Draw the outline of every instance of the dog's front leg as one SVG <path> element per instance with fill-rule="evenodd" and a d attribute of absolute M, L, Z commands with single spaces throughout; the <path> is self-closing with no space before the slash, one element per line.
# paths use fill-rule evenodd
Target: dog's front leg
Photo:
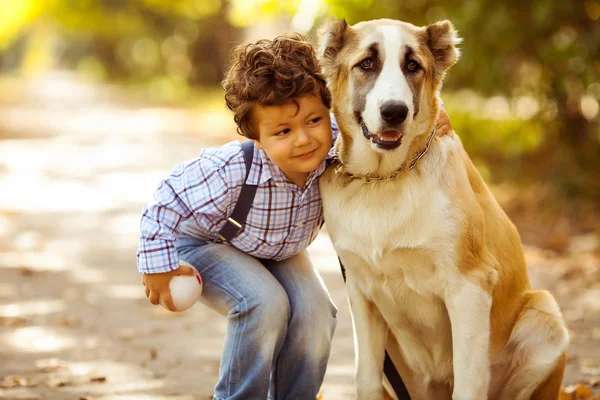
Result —
<path fill-rule="evenodd" d="M 453 346 L 453 361 L 454 379 L 453 400 L 487 400 L 489 381 L 489 349 L 490 327 L 490 313 L 492 301 L 491 295 L 475 283 L 466 280 L 461 288 L 448 299 L 446 303 L 451 323 Z"/>
<path fill-rule="evenodd" d="M 387 326 L 376 305 L 368 301 L 360 287 L 360 282 L 352 273 L 348 273 L 347 282 L 348 293 L 354 330 L 356 361 L 357 400 L 383 400 L 383 387 L 382 382 Z"/>

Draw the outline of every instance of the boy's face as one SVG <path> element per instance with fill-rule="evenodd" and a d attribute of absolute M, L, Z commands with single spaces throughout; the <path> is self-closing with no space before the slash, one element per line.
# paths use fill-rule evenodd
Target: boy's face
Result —
<path fill-rule="evenodd" d="M 296 102 L 292 102 L 276 106 L 257 106 L 254 111 L 254 118 L 255 126 L 259 134 L 259 139 L 254 141 L 257 147 L 263 150 L 274 164 L 279 167 L 288 178 L 299 186 L 303 187 L 310 172 L 316 169 L 327 155 L 332 145 L 332 136 L 329 110 L 323 103 L 319 95 L 308 95 L 295 98 Z"/>

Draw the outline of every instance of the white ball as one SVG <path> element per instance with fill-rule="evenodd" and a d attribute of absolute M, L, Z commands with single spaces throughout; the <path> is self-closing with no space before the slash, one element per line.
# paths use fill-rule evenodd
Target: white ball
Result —
<path fill-rule="evenodd" d="M 171 295 L 176 311 L 179 312 L 184 311 L 190 308 L 197 302 L 201 295 L 203 286 L 201 276 L 193 266 L 192 268 L 195 274 L 194 276 L 182 275 L 175 276 L 171 278 L 169 286 Z M 167 309 L 161 296 L 160 300 L 160 304 Z"/>

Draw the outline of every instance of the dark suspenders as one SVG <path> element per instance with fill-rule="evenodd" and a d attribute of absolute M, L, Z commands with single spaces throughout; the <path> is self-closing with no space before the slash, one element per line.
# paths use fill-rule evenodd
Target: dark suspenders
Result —
<path fill-rule="evenodd" d="M 225 241 L 230 241 L 238 235 L 243 228 L 248 214 L 250 210 L 256 193 L 257 185 L 250 185 L 246 184 L 253 161 L 254 149 L 254 143 L 250 140 L 242 142 L 246 172 L 240 195 L 232 213 L 219 233 L 220 238 Z"/>
<path fill-rule="evenodd" d="M 254 149 L 254 143 L 250 140 L 242 142 L 242 147 L 246 169 L 246 173 L 240 194 L 237 202 L 232 213 L 219 233 L 222 240 L 226 241 L 230 241 L 238 235 L 243 228 L 248 214 L 251 208 L 255 195 L 257 189 L 257 185 L 250 185 L 246 184 L 253 161 Z M 402 380 L 386 350 L 385 355 L 384 372 L 399 400 L 410 400 L 409 394 Z M 342 273 L 345 283 L 346 279 L 345 268 L 339 259 Z"/>

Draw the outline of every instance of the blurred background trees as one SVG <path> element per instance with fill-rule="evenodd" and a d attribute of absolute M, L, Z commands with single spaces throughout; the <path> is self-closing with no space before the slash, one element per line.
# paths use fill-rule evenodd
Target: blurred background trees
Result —
<path fill-rule="evenodd" d="M 589 215 L 598 212 L 600 195 L 600 0 L 527 0 L 516 2 L 500 2 L 489 0 L 449 0 L 442 2 L 427 0 L 186 0 L 20 0 L 0 2 L 0 71 L 5 80 L 15 76 L 27 77 L 48 70 L 69 70 L 98 81 L 104 81 L 142 91 L 149 100 L 184 105 L 203 104 L 209 95 L 223 104 L 218 86 L 230 47 L 244 40 L 270 37 L 291 29 L 306 32 L 314 39 L 319 25 L 331 17 L 344 18 L 351 23 L 374 18 L 397 18 L 419 25 L 446 18 L 452 20 L 463 39 L 461 60 L 449 72 L 442 95 L 454 125 L 479 169 L 488 181 L 509 186 L 513 193 L 530 193 L 530 199 L 551 212 L 575 218 L 591 226 Z M 514 209 L 530 209 L 519 200 L 514 200 Z"/>

